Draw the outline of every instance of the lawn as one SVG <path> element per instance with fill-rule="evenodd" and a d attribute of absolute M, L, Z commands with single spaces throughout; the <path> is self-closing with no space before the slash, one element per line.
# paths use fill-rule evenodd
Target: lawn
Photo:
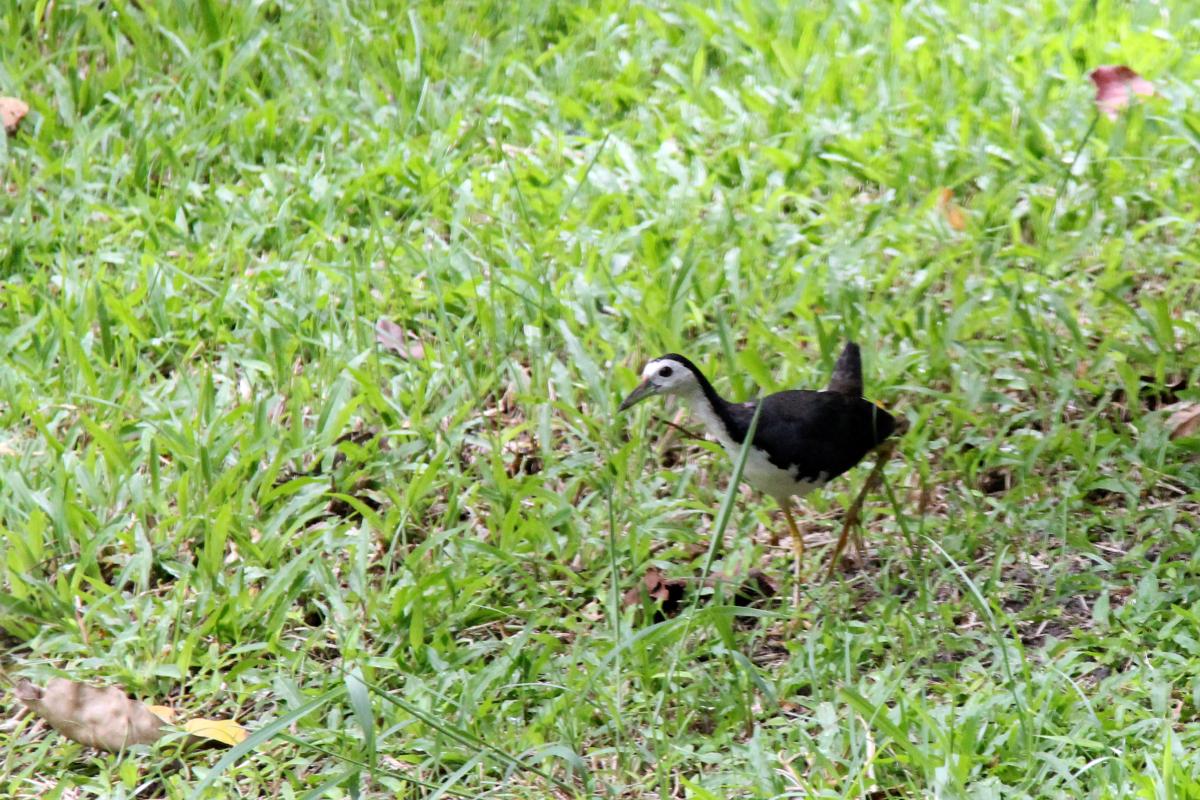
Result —
<path fill-rule="evenodd" d="M 253 734 L 235 749 L 179 750 L 180 739 L 110 755 L 70 742 L 2 695 L 0 795 L 11 797 L 959 798 L 1200 798 L 1200 438 L 1171 435 L 1170 414 L 1200 400 L 1200 27 L 1193 2 L 812 2 L 629 3 L 135 0 L 10 0 L 0 12 L 0 92 L 32 107 L 16 133 L 0 141 L 0 651 L 5 672 L 43 685 L 55 676 L 112 686 L 188 717 L 235 718 Z M 871 468 L 866 463 L 802 503 L 810 555 L 798 587 L 775 502 L 729 484 L 734 463 L 673 406 L 653 401 L 616 415 L 644 360 L 669 350 L 690 355 L 728 397 L 825 384 L 842 342 L 862 343 L 867 392 L 908 425 L 864 509 L 866 560 L 825 583 L 823 557 Z M 1111 118 L 1096 111 L 1090 69 L 1128 63 L 1157 90 Z M 655 568 L 687 590 L 669 614 L 622 598 Z M 769 596 L 745 604 L 752 569 Z"/>

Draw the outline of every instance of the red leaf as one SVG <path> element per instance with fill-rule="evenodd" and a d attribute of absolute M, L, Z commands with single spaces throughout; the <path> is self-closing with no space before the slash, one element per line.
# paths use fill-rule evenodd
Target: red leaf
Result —
<path fill-rule="evenodd" d="M 415 336 L 406 332 L 404 328 L 386 318 L 380 318 L 377 322 L 375 330 L 377 342 L 384 348 L 392 351 L 402 358 L 407 359 L 423 359 L 425 355 L 423 345 Z"/>
<path fill-rule="evenodd" d="M 24 117 L 28 114 L 30 106 L 18 98 L 0 96 L 0 119 L 6 132 L 11 136 L 16 133 Z"/>
<path fill-rule="evenodd" d="M 1125 65 L 1108 65 L 1097 67 L 1088 75 L 1096 87 L 1096 103 L 1100 111 L 1114 121 L 1117 118 L 1119 111 L 1127 107 L 1135 95 L 1146 97 L 1154 95 L 1155 91 L 1153 84 Z"/>

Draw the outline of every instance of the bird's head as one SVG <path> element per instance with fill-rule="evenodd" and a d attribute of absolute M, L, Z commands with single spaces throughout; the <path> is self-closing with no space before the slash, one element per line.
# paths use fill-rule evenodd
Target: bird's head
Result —
<path fill-rule="evenodd" d="M 621 403 L 618 410 L 624 411 L 646 398 L 655 395 L 689 395 L 702 390 L 698 370 L 686 357 L 675 354 L 668 354 L 649 361 L 642 371 L 642 381 Z"/>

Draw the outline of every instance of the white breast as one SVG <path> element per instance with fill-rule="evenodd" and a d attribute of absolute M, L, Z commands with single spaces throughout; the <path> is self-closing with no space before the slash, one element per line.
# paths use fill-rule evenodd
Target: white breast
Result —
<path fill-rule="evenodd" d="M 743 479 L 753 487 L 781 501 L 788 496 L 797 496 L 802 497 L 826 482 L 824 474 L 818 476 L 818 481 L 805 480 L 797 481 L 795 471 L 780 469 L 769 461 L 766 452 L 752 446 L 747 456 L 747 460 L 743 472 Z M 735 444 L 732 449 L 726 445 L 726 450 L 732 459 L 737 459 L 740 454 L 741 446 Z"/>
<path fill-rule="evenodd" d="M 824 474 L 820 474 L 817 481 L 797 481 L 794 471 L 782 470 L 771 463 L 765 451 L 751 446 L 743 472 L 743 479 L 754 488 L 781 501 L 790 496 L 803 496 L 825 484 L 829 478 Z M 706 400 L 701 396 L 688 399 L 691 410 L 703 423 L 708 433 L 720 443 L 735 463 L 740 454 L 741 445 L 727 436 L 719 418 Z"/>

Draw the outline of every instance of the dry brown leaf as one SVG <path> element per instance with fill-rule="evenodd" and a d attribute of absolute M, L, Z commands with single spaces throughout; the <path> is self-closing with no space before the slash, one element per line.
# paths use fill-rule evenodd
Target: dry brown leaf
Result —
<path fill-rule="evenodd" d="M 194 736 L 232 746 L 240 743 L 249 735 L 248 731 L 233 720 L 214 720 L 202 718 L 195 718 L 189 720 L 182 726 L 183 730 Z"/>
<path fill-rule="evenodd" d="M 30 109 L 27 103 L 17 98 L 12 97 L 0 96 L 0 119 L 7 134 L 14 135 L 19 128 L 21 122 L 28 113 Z"/>
<path fill-rule="evenodd" d="M 415 335 L 409 333 L 401 326 L 386 318 L 380 318 L 377 322 L 375 329 L 377 342 L 386 349 L 390 350 L 405 359 L 423 359 L 425 355 L 423 345 Z"/>
<path fill-rule="evenodd" d="M 776 581 L 762 569 L 756 568 L 750 570 L 747 577 L 738 587 L 734 597 L 734 605 L 741 606 L 747 606 L 771 598 L 778 594 L 779 587 Z"/>
<path fill-rule="evenodd" d="M 623 596 L 623 606 L 628 607 L 641 605 L 643 592 L 651 602 L 661 603 L 661 612 L 669 617 L 679 612 L 686 588 L 685 580 L 666 578 L 657 568 L 651 567 L 646 570 L 642 583 L 629 589 Z"/>
<path fill-rule="evenodd" d="M 953 193 L 950 188 L 942 188 L 939 193 L 938 200 L 938 208 L 951 228 L 957 231 L 965 230 L 967 224 L 965 211 L 955 203 Z"/>
<path fill-rule="evenodd" d="M 1153 84 L 1140 76 L 1137 72 L 1125 65 L 1107 65 L 1094 68 L 1088 75 L 1096 87 L 1095 101 L 1099 110 L 1111 120 L 1115 120 L 1121 110 L 1129 106 L 1134 96 L 1148 97 L 1154 95 L 1155 91 Z"/>
<path fill-rule="evenodd" d="M 1200 435 L 1200 403 L 1191 402 L 1180 404 L 1172 413 L 1168 419 L 1166 424 L 1169 431 L 1169 438 L 1173 440 L 1186 437 Z"/>
<path fill-rule="evenodd" d="M 117 753 L 133 745 L 151 743 L 159 739 L 164 722 L 142 703 L 129 697 L 118 687 L 96 687 L 56 677 L 43 690 L 25 679 L 18 682 L 14 691 L 19 700 L 61 734 L 83 745 Z"/>

